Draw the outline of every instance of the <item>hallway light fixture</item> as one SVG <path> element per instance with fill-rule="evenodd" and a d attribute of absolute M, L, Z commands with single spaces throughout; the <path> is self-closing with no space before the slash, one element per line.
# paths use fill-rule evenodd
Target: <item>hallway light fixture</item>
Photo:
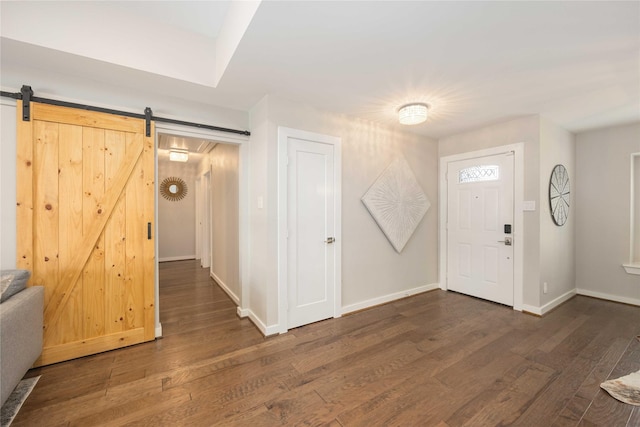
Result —
<path fill-rule="evenodd" d="M 427 112 L 430 106 L 424 103 L 411 103 L 402 106 L 398 110 L 399 122 L 404 125 L 413 125 L 421 123 L 427 120 Z"/>
<path fill-rule="evenodd" d="M 169 161 L 187 162 L 188 160 L 188 153 L 187 151 L 177 150 L 170 150 L 169 155 Z"/>

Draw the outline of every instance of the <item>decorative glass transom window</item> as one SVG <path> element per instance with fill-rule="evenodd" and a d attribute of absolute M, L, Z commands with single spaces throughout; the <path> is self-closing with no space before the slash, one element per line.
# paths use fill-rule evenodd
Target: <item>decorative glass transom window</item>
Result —
<path fill-rule="evenodd" d="M 467 183 L 485 181 L 491 181 L 499 179 L 499 165 L 479 165 L 470 167 L 460 170 L 459 175 L 459 183 Z"/>

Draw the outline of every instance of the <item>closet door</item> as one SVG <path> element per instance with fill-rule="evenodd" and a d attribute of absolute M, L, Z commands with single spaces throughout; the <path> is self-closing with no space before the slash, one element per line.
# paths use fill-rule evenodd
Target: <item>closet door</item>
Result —
<path fill-rule="evenodd" d="M 44 331 L 44 348 L 36 367 L 122 347 L 154 339 L 155 237 L 151 233 L 154 216 L 154 146 L 152 137 L 145 137 L 145 120 L 31 102 L 31 121 L 24 121 L 18 114 L 17 129 L 17 267 L 32 271 L 30 285 L 45 286 Z M 23 108 L 18 100 L 18 112 Z"/>

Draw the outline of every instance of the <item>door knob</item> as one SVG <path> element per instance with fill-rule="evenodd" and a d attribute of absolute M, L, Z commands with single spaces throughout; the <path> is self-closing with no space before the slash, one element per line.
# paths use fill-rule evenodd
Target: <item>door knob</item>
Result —
<path fill-rule="evenodd" d="M 335 242 L 335 238 L 333 237 L 329 237 L 325 240 L 325 244 L 326 243 L 330 244 Z"/>
<path fill-rule="evenodd" d="M 506 247 L 507 246 L 511 246 L 512 244 L 512 238 L 510 237 L 505 237 L 505 240 L 499 241 L 497 242 L 500 243 L 504 243 Z"/>

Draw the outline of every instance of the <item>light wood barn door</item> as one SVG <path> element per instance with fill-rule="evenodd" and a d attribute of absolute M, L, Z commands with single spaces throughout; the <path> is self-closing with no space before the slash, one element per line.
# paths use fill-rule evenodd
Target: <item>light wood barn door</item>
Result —
<path fill-rule="evenodd" d="M 145 137 L 145 120 L 31 102 L 31 121 L 24 121 L 18 113 L 17 132 L 17 258 L 17 266 L 32 271 L 30 284 L 45 286 L 44 331 L 44 349 L 35 366 L 45 365 L 152 340 L 155 336 L 154 301 L 155 247 L 153 236 L 148 235 L 148 224 L 154 220 L 154 146 L 152 137 Z M 19 100 L 18 111 L 22 108 Z"/>

